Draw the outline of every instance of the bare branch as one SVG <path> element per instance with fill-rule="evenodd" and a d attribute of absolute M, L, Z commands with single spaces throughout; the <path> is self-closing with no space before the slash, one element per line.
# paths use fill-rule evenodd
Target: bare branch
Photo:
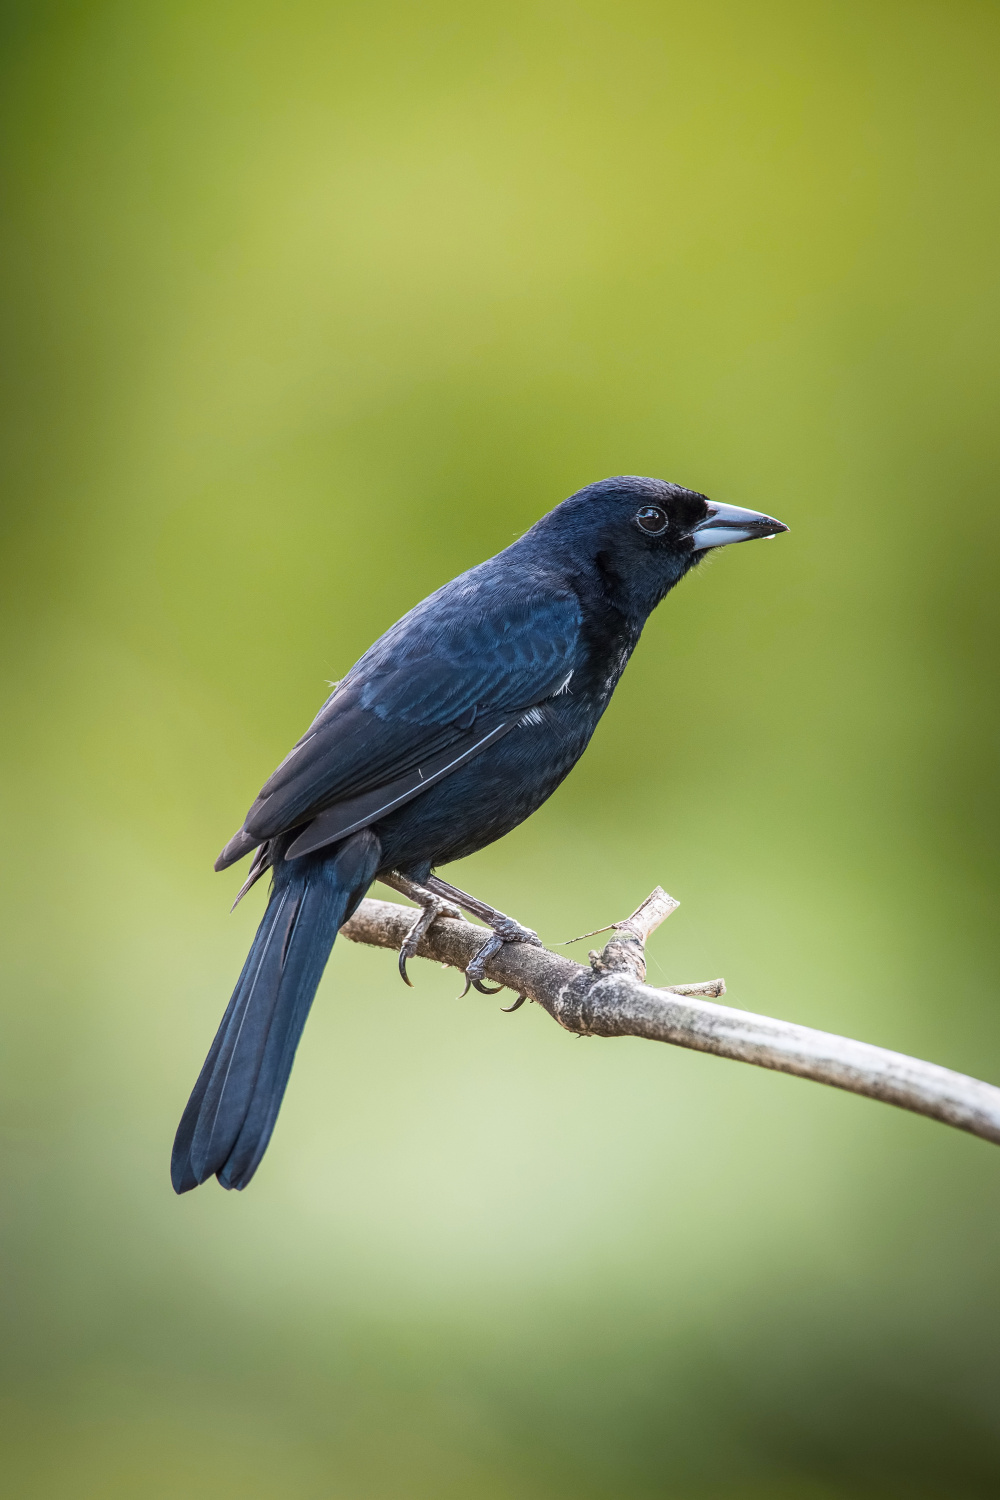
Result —
<path fill-rule="evenodd" d="M 630 918 L 614 925 L 614 935 L 601 953 L 592 952 L 589 968 L 541 947 L 508 943 L 486 963 L 486 977 L 540 1004 L 563 1027 L 579 1036 L 636 1036 L 710 1053 L 820 1082 L 919 1113 L 1000 1144 L 1000 1088 L 934 1064 L 848 1038 L 717 1004 L 700 997 L 725 993 L 722 980 L 657 989 L 645 984 L 644 939 L 678 904 L 658 887 Z M 366 898 L 341 933 L 352 941 L 398 950 L 414 922 L 413 908 Z M 462 970 L 483 944 L 483 929 L 460 919 L 439 918 L 421 938 L 417 955 Z"/>

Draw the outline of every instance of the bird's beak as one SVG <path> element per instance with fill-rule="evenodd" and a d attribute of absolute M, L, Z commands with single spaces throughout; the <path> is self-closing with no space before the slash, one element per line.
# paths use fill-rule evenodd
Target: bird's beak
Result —
<path fill-rule="evenodd" d="M 770 516 L 748 509 L 711 501 L 708 503 L 709 515 L 693 529 L 691 536 L 695 551 L 758 538 L 769 538 L 788 530 L 787 526 Z"/>

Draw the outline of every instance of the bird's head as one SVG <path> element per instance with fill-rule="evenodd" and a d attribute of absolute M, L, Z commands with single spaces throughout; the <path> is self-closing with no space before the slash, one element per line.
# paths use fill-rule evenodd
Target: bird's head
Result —
<path fill-rule="evenodd" d="M 568 498 L 539 521 L 531 531 L 581 563 L 596 566 L 616 594 L 640 613 L 647 614 L 692 566 L 696 565 L 710 549 L 759 538 L 770 538 L 788 529 L 783 523 L 763 513 L 710 500 L 702 494 L 658 479 L 638 476 L 618 476 L 590 485 Z"/>

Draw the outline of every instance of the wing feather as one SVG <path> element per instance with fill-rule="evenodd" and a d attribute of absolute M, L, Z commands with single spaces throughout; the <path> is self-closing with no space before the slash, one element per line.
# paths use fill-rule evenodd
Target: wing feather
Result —
<path fill-rule="evenodd" d="M 580 605 L 567 589 L 539 588 L 539 579 L 515 580 L 493 568 L 494 558 L 425 599 L 369 649 L 331 695 L 307 731 L 262 788 L 241 829 L 219 857 L 216 868 L 224 868 L 263 841 L 318 819 L 318 824 L 292 846 L 298 854 L 342 836 L 418 794 L 495 741 L 500 726 L 512 727 L 521 713 L 558 692 L 575 666 L 580 632 Z M 341 830 L 321 837 L 322 829 Z"/>

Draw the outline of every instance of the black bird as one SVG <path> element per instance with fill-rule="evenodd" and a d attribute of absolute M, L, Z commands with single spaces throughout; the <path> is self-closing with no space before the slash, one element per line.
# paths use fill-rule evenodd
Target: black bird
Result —
<path fill-rule="evenodd" d="M 516 827 L 549 797 L 583 753 L 653 609 L 711 547 L 776 535 L 788 528 L 767 515 L 710 501 L 699 493 L 652 478 L 621 476 L 588 486 L 555 507 L 508 548 L 442 587 L 410 611 L 368 650 L 335 689 L 306 733 L 266 783 L 216 865 L 220 871 L 256 849 L 244 891 L 269 868 L 274 872 L 269 902 L 238 983 L 177 1130 L 172 1159 L 172 1186 L 181 1194 L 215 1174 L 223 1187 L 241 1189 L 250 1181 L 269 1142 L 306 1018 L 335 937 L 376 878 L 401 890 L 422 906 L 399 960 L 402 975 L 420 937 L 437 915 L 458 905 L 484 920 L 493 931 L 466 973 L 480 987 L 485 960 L 506 941 L 539 942 L 534 932 L 433 876 L 433 868 L 477 851 Z"/>

